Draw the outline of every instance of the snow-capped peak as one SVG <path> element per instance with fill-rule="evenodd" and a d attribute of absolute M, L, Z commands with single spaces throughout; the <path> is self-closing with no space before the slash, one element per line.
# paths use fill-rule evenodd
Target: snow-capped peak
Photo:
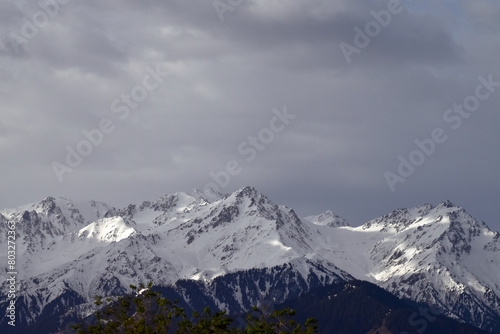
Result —
<path fill-rule="evenodd" d="M 446 200 L 442 202 L 436 207 L 439 208 L 449 208 L 456 207 L 450 200 Z"/>
<path fill-rule="evenodd" d="M 350 226 L 346 220 L 329 210 L 328 210 L 323 213 L 319 215 L 307 216 L 309 217 L 302 218 L 316 225 L 335 227 L 343 227 Z"/>
<path fill-rule="evenodd" d="M 117 242 L 127 238 L 136 232 L 132 227 L 128 226 L 126 222 L 120 217 L 114 217 L 112 218 L 104 218 L 92 223 L 81 229 L 77 233 L 78 237 L 83 238 L 91 239 L 99 241 L 110 242 Z"/>
<path fill-rule="evenodd" d="M 190 195 L 191 195 L 197 198 L 201 198 L 211 203 L 222 199 L 227 196 L 228 195 L 226 195 L 211 188 L 207 188 L 203 190 L 196 188 L 195 188 L 191 191 Z"/>

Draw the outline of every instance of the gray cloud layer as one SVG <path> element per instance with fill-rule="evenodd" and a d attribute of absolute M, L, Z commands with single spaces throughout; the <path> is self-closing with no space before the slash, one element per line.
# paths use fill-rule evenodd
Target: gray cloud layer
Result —
<path fill-rule="evenodd" d="M 51 0 L 42 2 L 5 1 L 0 4 L 0 147 L 1 207 L 13 207 L 51 195 L 80 199 L 99 199 L 117 205 L 159 197 L 163 194 L 200 188 L 213 181 L 208 173 L 225 170 L 229 161 L 237 161 L 240 168 L 223 190 L 227 192 L 251 184 L 279 203 L 294 207 L 302 216 L 332 209 L 355 225 L 397 208 L 450 199 L 499 231 L 500 219 L 496 206 L 499 196 L 499 87 L 454 129 L 443 117 L 446 110 L 474 95 L 480 76 L 500 82 L 499 63 L 500 4 L 494 0 L 433 1 L 402 1 L 403 12 L 391 15 L 390 22 L 371 38 L 369 44 L 352 54 L 349 64 L 340 46 L 342 42 L 355 46 L 356 26 L 366 33 L 364 25 L 375 20 L 371 11 L 378 13 L 397 1 L 260 0 L 222 1 L 113 1 Z M 398 175 L 399 155 L 406 159 L 418 148 L 414 141 L 428 139 L 435 128 L 442 128 L 447 138 L 402 182 L 397 182 L 392 193 L 384 175 L 387 171 Z M 108 119 L 114 129 L 96 140 L 88 155 L 59 181 L 53 168 L 54 161 L 66 166 L 67 145 L 76 151 L 80 142 L 87 140 L 83 132 L 98 128 L 103 119 Z M 284 107 L 295 116 L 282 130 L 269 133 L 274 108 L 282 111 Z M 224 12 L 222 22 L 213 4 L 237 4 Z M 252 146 L 250 136 L 258 138 L 257 146 Z"/>

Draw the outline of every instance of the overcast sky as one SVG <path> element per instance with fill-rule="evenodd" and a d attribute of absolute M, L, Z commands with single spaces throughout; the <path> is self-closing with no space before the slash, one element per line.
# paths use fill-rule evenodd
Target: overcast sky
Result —
<path fill-rule="evenodd" d="M 94 199 L 118 206 L 155 199 L 168 193 L 216 186 L 226 193 L 250 184 L 276 202 L 294 208 L 301 217 L 331 209 L 356 226 L 398 208 L 450 200 L 496 230 L 500 230 L 499 198 L 500 88 L 500 3 L 496 0 L 396 0 L 384 1 L 348 0 L 167 0 L 163 1 L 101 0 L 51 0 L 46 2 L 7 0 L 0 2 L 0 186 L 0 207 L 7 208 L 38 201 L 50 195 L 80 200 Z"/>

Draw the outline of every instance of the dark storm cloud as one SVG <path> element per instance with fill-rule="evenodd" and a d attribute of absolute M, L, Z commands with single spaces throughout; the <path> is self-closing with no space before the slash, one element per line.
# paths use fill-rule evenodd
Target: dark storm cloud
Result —
<path fill-rule="evenodd" d="M 221 190 L 229 192 L 240 186 L 253 185 L 277 202 L 296 208 L 301 216 L 331 209 L 357 224 L 396 208 L 451 199 L 499 230 L 499 217 L 495 210 L 498 188 L 496 175 L 500 90 L 492 94 L 456 131 L 442 118 L 446 110 L 475 92 L 479 75 L 500 81 L 497 56 L 500 7 L 496 1 L 432 2 L 402 1 L 403 9 L 347 62 L 340 46 L 343 42 L 355 46 L 356 26 L 362 30 L 374 19 L 373 13 L 387 10 L 389 1 L 243 1 L 220 17 L 211 1 L 73 1 L 64 6 L 32 37 L 19 45 L 17 54 L 9 43 L 8 33 L 21 34 L 24 25 L 41 9 L 40 5 L 21 1 L 2 2 L 0 9 L 0 98 L 2 102 L 0 149 L 3 158 L 1 207 L 16 206 L 50 195 L 102 200 L 118 205 L 155 198 L 171 191 L 188 191 L 214 181 L 210 174 L 225 170 L 229 162 L 237 160 L 242 170 Z M 443 128 L 448 139 L 392 193 L 384 177 L 385 171 L 397 172 L 399 156 L 407 157 L 416 147 L 414 141 L 427 139 L 435 128 Z M 51 165 L 55 161 L 66 165 L 67 147 L 76 150 L 87 132 L 98 129 L 102 119 L 109 119 L 114 129 L 91 147 L 92 152 L 59 181 Z M 258 137 L 274 117 L 273 110 L 285 108 L 296 117 L 250 158 L 250 137 Z M 168 74 L 156 81 L 150 72 L 155 70 Z"/>

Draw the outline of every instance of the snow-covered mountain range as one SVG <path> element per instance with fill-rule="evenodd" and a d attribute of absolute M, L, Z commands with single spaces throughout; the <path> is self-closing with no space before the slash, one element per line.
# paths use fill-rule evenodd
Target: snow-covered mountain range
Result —
<path fill-rule="evenodd" d="M 196 299 L 233 312 L 240 312 L 266 300 L 280 302 L 316 287 L 356 279 L 370 281 L 399 297 L 432 305 L 452 317 L 491 331 L 496 330 L 500 319 L 500 235 L 472 217 L 463 209 L 447 201 L 435 206 L 428 204 L 409 209 L 400 209 L 358 227 L 350 227 L 345 220 L 329 211 L 320 215 L 300 218 L 289 207 L 276 205 L 252 187 L 246 187 L 228 195 L 208 196 L 199 191 L 169 194 L 155 201 L 132 204 L 120 210 L 99 202 L 77 202 L 66 199 L 49 197 L 38 203 L 0 211 L 0 249 L 7 249 L 7 221 L 16 221 L 16 268 L 18 273 L 17 308 L 20 325 L 33 325 L 47 317 L 63 323 L 66 316 L 88 314 L 95 295 L 119 295 L 129 291 L 128 285 L 149 282 L 174 289 L 188 305 L 195 307 Z M 0 284 L 6 287 L 7 265 L 0 269 Z M 4 288 L 0 293 L 0 307 L 7 307 L 7 292 Z M 0 253 L 0 263 L 7 263 L 7 251 Z M 2 327 L 9 318 L 2 318 Z"/>

